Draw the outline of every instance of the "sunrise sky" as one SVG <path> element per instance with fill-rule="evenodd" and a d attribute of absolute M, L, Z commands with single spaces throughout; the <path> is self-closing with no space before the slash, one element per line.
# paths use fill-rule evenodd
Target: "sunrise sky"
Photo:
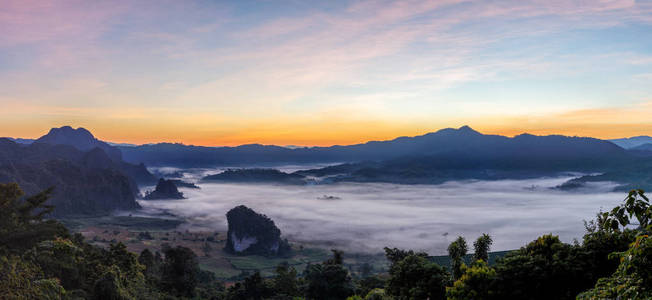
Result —
<path fill-rule="evenodd" d="M 524 132 L 539 134 L 555 133 L 611 138 L 652 133 L 652 1 L 612 0 L 556 1 L 397 1 L 49 1 L 3 0 L 0 9 L 0 136 L 35 138 L 46 133 L 50 127 L 66 125 L 86 127 L 101 139 L 117 142 L 144 143 L 168 141 L 205 145 L 234 145 L 254 142 L 285 145 L 320 145 L 343 144 L 421 134 L 441 128 L 468 125 L 482 132 L 512 135 Z"/>

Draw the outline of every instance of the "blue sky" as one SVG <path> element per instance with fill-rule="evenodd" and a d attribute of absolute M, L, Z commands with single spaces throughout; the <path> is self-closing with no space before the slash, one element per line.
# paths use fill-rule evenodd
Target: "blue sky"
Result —
<path fill-rule="evenodd" d="M 101 138 L 134 143 L 169 141 L 208 145 L 228 145 L 250 143 L 317 145 L 343 144 L 415 134 L 467 124 L 483 132 L 512 135 L 520 133 L 584 135 L 608 138 L 652 133 L 652 40 L 652 2 L 626 0 L 580 1 L 447 1 L 110 1 L 6 1 L 0 4 L 0 104 L 7 108 L 0 112 L 0 135 L 30 137 L 42 135 L 49 127 L 67 124 L 87 127 Z"/>

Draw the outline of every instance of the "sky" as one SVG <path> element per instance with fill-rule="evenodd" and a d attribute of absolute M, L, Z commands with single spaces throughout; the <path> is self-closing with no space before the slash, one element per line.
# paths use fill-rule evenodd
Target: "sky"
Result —
<path fill-rule="evenodd" d="M 3 0 L 0 9 L 0 136 L 32 138 L 45 134 L 51 127 L 67 125 L 87 128 L 103 140 L 132 143 L 173 142 L 201 145 L 234 145 L 250 143 L 289 145 L 322 145 L 345 144 L 423 134 L 442 128 L 468 125 L 484 133 L 511 135 L 527 132 L 535 134 L 558 134 L 612 138 L 652 134 L 652 1 L 617 0 L 413 1 L 146 1 L 61 1 Z"/>

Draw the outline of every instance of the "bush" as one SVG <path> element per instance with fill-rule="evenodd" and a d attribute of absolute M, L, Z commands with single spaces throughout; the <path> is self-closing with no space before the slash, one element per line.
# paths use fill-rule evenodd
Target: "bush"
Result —
<path fill-rule="evenodd" d="M 446 290 L 447 299 L 451 300 L 480 299 L 495 299 L 495 292 L 493 288 L 496 276 L 496 272 L 493 268 L 489 267 L 485 261 L 481 260 L 477 260 L 471 267 L 463 267 L 463 275 L 456 281 L 454 283 L 452 287 L 447 287 Z"/>
<path fill-rule="evenodd" d="M 578 299 L 652 299 L 652 238 L 645 234 L 637 238 L 635 242 L 631 244 L 630 248 L 625 252 L 617 254 L 622 260 L 616 272 L 610 277 L 600 279 L 593 289 L 579 295 Z"/>
<path fill-rule="evenodd" d="M 439 265 L 430 261 L 423 256 L 414 254 L 407 256 L 395 263 L 390 267 L 390 278 L 387 284 L 386 292 L 390 296 L 401 299 L 443 299 L 445 295 L 445 287 L 448 283 L 449 274 Z"/>

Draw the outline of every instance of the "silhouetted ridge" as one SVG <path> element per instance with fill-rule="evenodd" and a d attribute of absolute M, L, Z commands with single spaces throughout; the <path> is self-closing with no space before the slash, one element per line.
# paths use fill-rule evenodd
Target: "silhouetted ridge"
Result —
<path fill-rule="evenodd" d="M 142 161 L 150 165 L 186 167 L 235 166 L 251 164 L 310 163 L 377 161 L 391 160 L 402 157 L 439 155 L 444 153 L 476 151 L 496 155 L 518 155 L 552 156 L 545 151 L 552 151 L 562 159 L 567 155 L 571 157 L 586 156 L 610 159 L 612 155 L 622 155 L 623 149 L 609 142 L 591 138 L 555 136 L 537 136 L 526 134 L 512 138 L 496 135 L 485 135 L 466 125 L 459 128 L 449 128 L 415 137 L 402 137 L 385 141 L 372 141 L 362 144 L 344 146 L 289 148 L 275 146 L 252 144 L 233 147 L 212 147 L 190 146 L 178 144 L 166 144 L 144 145 L 136 147 L 120 147 L 126 160 L 131 162 Z"/>
<path fill-rule="evenodd" d="M 96 157 L 101 157 L 97 151 L 103 151 L 116 167 L 122 171 L 138 184 L 153 184 L 157 180 L 152 174 L 148 172 L 144 165 L 140 163 L 136 165 L 124 162 L 122 158 L 122 153 L 119 148 L 112 146 L 107 143 L 95 138 L 92 133 L 84 128 L 80 128 L 74 129 L 70 126 L 65 126 L 58 128 L 53 128 L 45 135 L 34 141 L 34 145 L 39 144 L 62 145 L 68 145 L 85 152 L 90 151 Z M 111 163 L 104 161 L 104 167 Z"/>
<path fill-rule="evenodd" d="M 95 148 L 99 148 L 106 152 L 109 157 L 116 161 L 122 161 L 122 154 L 119 149 L 95 138 L 89 131 L 84 128 L 80 128 L 74 129 L 69 126 L 64 126 L 59 128 L 53 128 L 45 135 L 36 140 L 35 143 L 41 143 L 69 145 L 83 151 L 87 151 Z"/>
<path fill-rule="evenodd" d="M 565 172 L 602 172 L 625 165 L 639 163 L 639 158 L 610 142 L 592 138 L 562 136 L 558 135 L 540 136 L 522 134 L 512 138 L 495 135 L 483 135 L 469 128 L 463 127 L 459 129 L 445 129 L 419 137 L 394 140 L 381 145 L 391 150 L 412 149 L 410 154 L 383 160 L 357 162 L 313 170 L 301 171 L 296 173 L 305 176 L 328 177 L 328 181 L 380 182 L 436 184 L 451 180 L 473 179 L 486 180 L 533 178 L 543 176 L 553 176 Z"/>

